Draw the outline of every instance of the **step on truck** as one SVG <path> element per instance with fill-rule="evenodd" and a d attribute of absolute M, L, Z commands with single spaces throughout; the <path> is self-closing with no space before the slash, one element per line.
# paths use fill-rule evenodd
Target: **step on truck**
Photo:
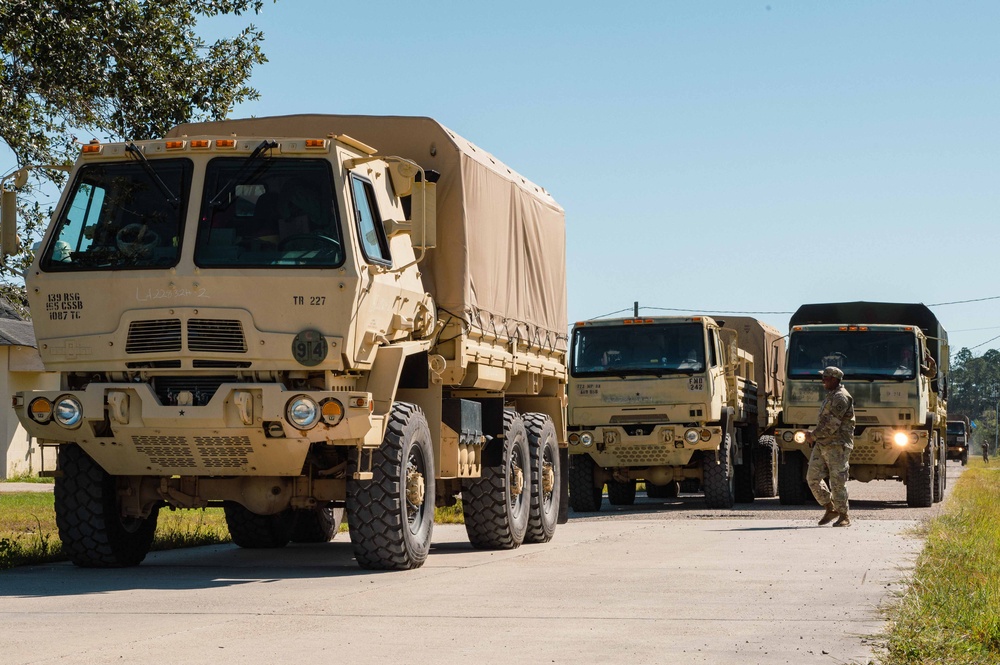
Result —
<path fill-rule="evenodd" d="M 971 441 L 971 430 L 969 418 L 966 416 L 952 416 L 947 422 L 946 430 L 947 442 L 947 459 L 959 461 L 963 467 L 968 464 L 969 448 Z"/>
<path fill-rule="evenodd" d="M 675 498 L 684 486 L 684 491 L 701 489 L 710 508 L 731 508 L 734 502 L 751 502 L 757 496 L 775 496 L 777 481 L 777 449 L 772 434 L 781 407 L 780 391 L 784 364 L 784 340 L 778 331 L 753 318 L 731 317 L 722 322 L 707 316 L 635 318 L 590 320 L 574 324 L 571 337 L 569 392 L 570 505 L 578 513 L 600 510 L 605 484 L 611 505 L 629 505 L 635 501 L 637 481 L 644 481 L 649 498 Z"/>
<path fill-rule="evenodd" d="M 786 377 L 782 423 L 776 431 L 782 457 L 779 469 L 779 495 L 782 504 L 800 504 L 814 500 L 805 480 L 810 451 L 803 432 L 815 426 L 820 405 L 825 395 L 819 372 L 826 366 L 836 366 L 844 372 L 842 383 L 853 397 L 856 422 L 854 445 L 850 458 L 850 479 L 859 481 L 894 480 L 905 483 L 907 505 L 925 508 L 942 499 L 946 481 L 946 394 L 949 351 L 946 332 L 934 314 L 923 304 L 853 302 L 803 305 L 790 317 Z"/>
<path fill-rule="evenodd" d="M 435 506 L 454 505 L 460 494 L 468 536 L 476 548 L 507 548 L 550 540 L 564 507 L 566 314 L 564 212 L 547 192 L 434 120 L 414 117 L 302 115 L 182 125 L 157 140 L 85 144 L 26 279 L 39 351 L 47 369 L 61 373 L 61 390 L 17 392 L 13 406 L 22 423 L 44 446 L 57 446 L 55 509 L 64 550 L 78 566 L 137 565 L 151 547 L 159 509 L 222 507 L 235 544 L 255 549 L 331 539 L 345 515 L 356 560 L 365 569 L 409 569 L 422 565 L 430 548 Z"/>

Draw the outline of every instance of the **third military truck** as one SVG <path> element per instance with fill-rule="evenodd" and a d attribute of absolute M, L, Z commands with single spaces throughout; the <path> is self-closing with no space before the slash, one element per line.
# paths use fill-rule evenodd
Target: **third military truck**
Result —
<path fill-rule="evenodd" d="M 866 482 L 874 480 L 896 480 L 905 483 L 908 506 L 927 507 L 942 499 L 946 481 L 946 386 L 949 353 L 945 330 L 931 311 L 922 304 L 852 302 L 802 305 L 790 319 L 787 361 L 787 380 L 781 426 L 776 430 L 781 452 L 779 491 L 782 504 L 797 504 L 813 500 L 805 479 L 810 449 L 803 432 L 815 426 L 820 405 L 825 395 L 819 372 L 827 366 L 839 367 L 844 373 L 842 382 L 853 398 L 856 423 L 853 452 L 850 457 L 850 479 Z"/>
<path fill-rule="evenodd" d="M 477 548 L 508 548 L 552 538 L 563 494 L 560 446 L 565 443 L 566 317 L 564 214 L 548 192 L 430 118 L 302 115 L 183 125 L 160 139 L 85 145 L 26 280 L 39 350 L 46 369 L 61 373 L 61 389 L 17 393 L 14 410 L 32 436 L 59 451 L 54 505 L 64 551 L 80 566 L 135 566 L 151 546 L 159 509 L 223 507 L 234 542 L 243 547 L 268 548 L 333 538 L 345 513 L 356 559 L 363 568 L 409 569 L 422 565 L 430 548 L 435 506 L 452 505 L 460 494 L 468 537 Z"/>
<path fill-rule="evenodd" d="M 735 502 L 751 502 L 755 496 L 775 496 L 777 476 L 777 450 L 771 434 L 780 409 L 780 388 L 784 365 L 784 342 L 779 332 L 753 318 L 729 317 L 723 323 L 708 316 L 635 318 L 591 320 L 575 324 L 572 331 L 569 387 L 570 501 L 574 511 L 599 511 L 606 483 L 611 504 L 631 504 L 635 498 L 637 481 L 644 481 L 650 498 L 676 497 L 682 486 L 702 489 L 709 507 L 728 508 Z"/>
<path fill-rule="evenodd" d="M 963 466 L 967 465 L 969 454 L 969 447 L 971 443 L 971 431 L 969 418 L 966 416 L 952 416 L 947 422 L 947 459 L 952 460 L 960 461 Z"/>

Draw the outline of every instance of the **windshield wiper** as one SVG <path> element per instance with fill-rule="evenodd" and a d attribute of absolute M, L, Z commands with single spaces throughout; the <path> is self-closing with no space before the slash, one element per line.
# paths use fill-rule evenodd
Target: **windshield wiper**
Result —
<path fill-rule="evenodd" d="M 271 140 L 265 140 L 260 143 L 241 165 L 236 173 L 214 196 L 209 202 L 209 206 L 213 208 L 222 207 L 224 200 L 235 187 L 251 164 L 266 150 L 270 150 L 278 147 L 278 142 Z"/>
<path fill-rule="evenodd" d="M 126 152 L 136 157 L 146 173 L 155 183 L 170 205 L 175 209 L 179 207 L 180 201 L 179 197 L 174 194 L 158 175 L 142 152 L 135 143 L 130 141 L 125 147 Z"/>

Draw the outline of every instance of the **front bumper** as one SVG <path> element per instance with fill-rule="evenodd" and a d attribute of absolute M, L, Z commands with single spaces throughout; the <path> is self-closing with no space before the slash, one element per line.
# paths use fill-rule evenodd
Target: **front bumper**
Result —
<path fill-rule="evenodd" d="M 852 465 L 875 465 L 894 466 L 902 453 L 913 454 L 921 454 L 928 444 L 929 439 L 927 430 L 886 427 L 867 427 L 862 433 L 854 436 L 854 444 L 850 459 Z M 812 447 L 806 443 L 797 443 L 794 439 L 794 433 L 804 431 L 807 427 L 797 428 L 779 428 L 775 430 L 775 437 L 781 451 L 798 451 L 809 457 Z M 894 443 L 894 435 L 900 432 L 904 433 L 908 439 L 904 445 Z"/>
<path fill-rule="evenodd" d="M 569 434 L 569 454 L 590 454 L 599 466 L 606 468 L 665 466 L 682 467 L 687 465 L 697 450 L 715 451 L 722 442 L 722 429 L 718 426 L 687 427 L 679 425 L 658 425 L 647 434 L 643 428 L 632 426 L 626 427 L 607 425 L 577 430 Z M 692 443 L 685 439 L 685 433 L 691 430 L 698 431 L 698 440 Z M 591 437 L 590 445 L 584 445 L 584 433 Z"/>

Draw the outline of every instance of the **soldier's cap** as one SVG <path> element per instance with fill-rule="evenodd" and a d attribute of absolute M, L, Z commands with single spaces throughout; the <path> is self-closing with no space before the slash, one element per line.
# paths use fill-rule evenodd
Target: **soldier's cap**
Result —
<path fill-rule="evenodd" d="M 842 370 L 836 367 L 832 366 L 828 366 L 819 372 L 822 377 L 831 377 L 840 380 L 843 378 L 844 374 Z"/>

